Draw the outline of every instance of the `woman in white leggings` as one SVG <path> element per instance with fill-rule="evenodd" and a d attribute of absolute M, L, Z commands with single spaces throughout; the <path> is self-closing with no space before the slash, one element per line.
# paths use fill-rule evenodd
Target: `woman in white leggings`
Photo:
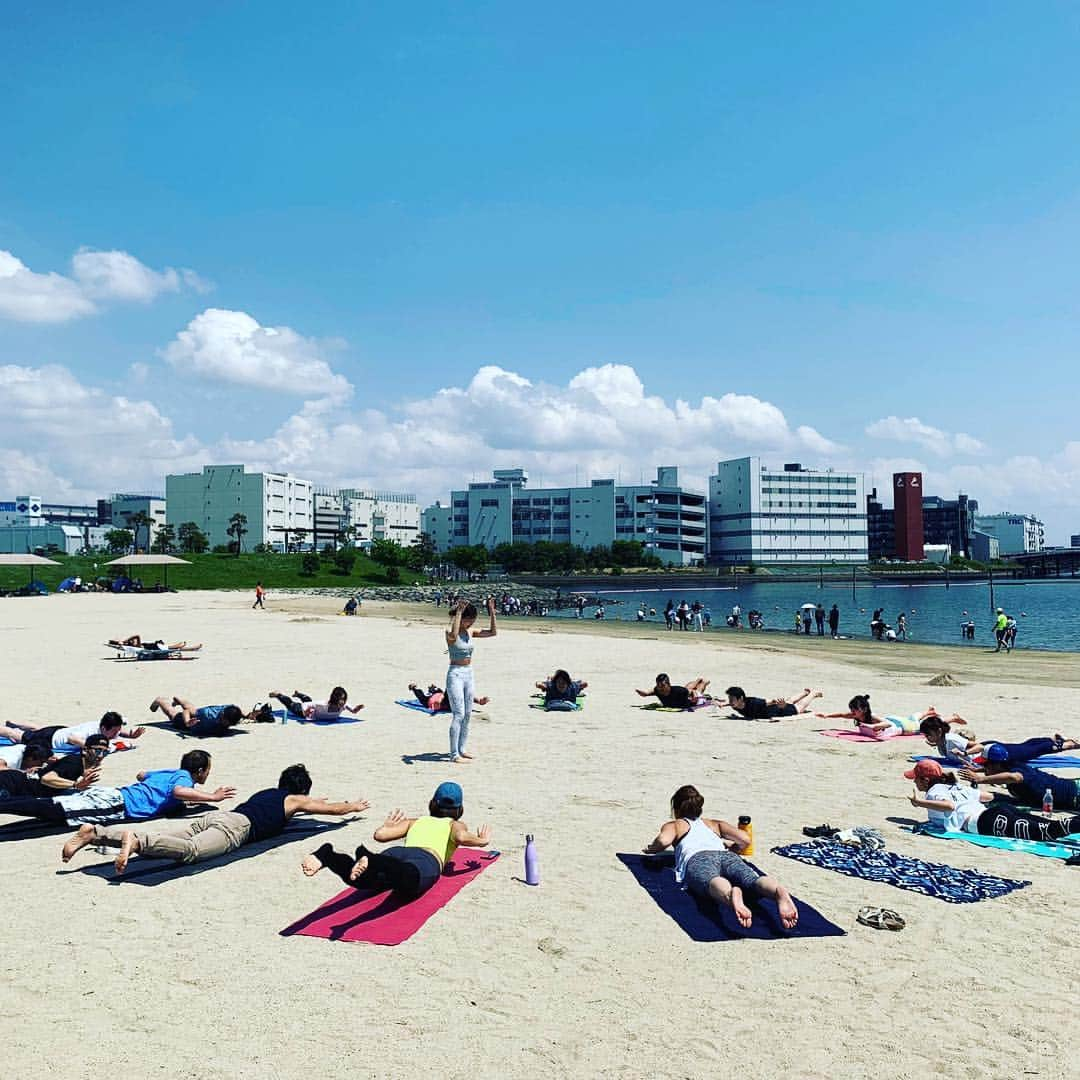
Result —
<path fill-rule="evenodd" d="M 477 609 L 473 604 L 460 601 L 452 608 L 450 624 L 445 633 L 450 661 L 446 683 L 446 693 L 451 707 L 452 719 L 449 733 L 450 741 L 450 759 L 456 763 L 473 757 L 465 751 L 475 688 L 472 667 L 473 639 L 496 637 L 496 613 L 494 599 L 489 597 L 487 605 L 490 620 L 489 629 L 476 631 L 471 636 L 469 632 L 477 617 Z"/>

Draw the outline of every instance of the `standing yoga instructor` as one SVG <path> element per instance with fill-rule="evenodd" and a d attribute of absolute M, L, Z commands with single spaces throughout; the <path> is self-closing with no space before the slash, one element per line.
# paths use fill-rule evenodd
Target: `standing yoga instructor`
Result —
<path fill-rule="evenodd" d="M 461 599 L 453 608 L 450 623 L 445 633 L 450 661 L 446 680 L 446 694 L 450 703 L 452 719 L 449 731 L 450 747 L 449 757 L 454 763 L 469 760 L 474 756 L 465 752 L 475 688 L 472 665 L 473 639 L 490 638 L 497 635 L 495 600 L 488 597 L 489 629 L 469 632 L 477 617 L 477 608 Z"/>

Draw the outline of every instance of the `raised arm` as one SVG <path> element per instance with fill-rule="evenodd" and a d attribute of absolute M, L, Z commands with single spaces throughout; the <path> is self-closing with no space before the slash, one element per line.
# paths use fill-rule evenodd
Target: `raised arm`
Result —
<path fill-rule="evenodd" d="M 388 815 L 383 824 L 376 829 L 373 835 L 374 839 L 383 843 L 404 838 L 416 819 L 407 817 L 400 809 L 395 809 Z"/>
<path fill-rule="evenodd" d="M 237 789 L 229 787 L 220 787 L 211 792 L 203 791 L 178 785 L 172 789 L 172 797 L 190 803 L 218 803 L 233 798 Z"/>
<path fill-rule="evenodd" d="M 120 735 L 125 738 L 136 739 L 140 737 L 145 733 L 146 729 L 143 725 L 138 727 L 125 729 L 121 729 Z"/>
<path fill-rule="evenodd" d="M 489 638 L 497 636 L 496 619 L 496 607 L 494 597 L 489 597 L 487 603 L 487 608 L 489 615 L 489 626 L 487 630 L 476 631 L 473 636 L 480 638 Z"/>
<path fill-rule="evenodd" d="M 458 639 L 460 632 L 461 615 L 465 605 L 465 600 L 459 600 L 451 610 L 451 616 L 449 626 L 445 633 L 445 638 L 448 645 L 453 645 Z"/>
<path fill-rule="evenodd" d="M 657 835 L 642 851 L 647 854 L 659 854 L 675 843 L 678 837 L 676 823 L 673 819 L 664 824 Z"/>

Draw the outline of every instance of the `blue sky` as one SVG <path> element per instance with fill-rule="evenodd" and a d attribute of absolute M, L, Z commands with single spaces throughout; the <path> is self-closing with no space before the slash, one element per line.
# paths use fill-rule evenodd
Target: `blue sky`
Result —
<path fill-rule="evenodd" d="M 581 473 L 651 474 L 658 463 L 682 463 L 687 481 L 702 485 L 713 461 L 739 453 L 864 469 L 881 487 L 894 466 L 924 468 L 929 491 L 972 493 L 985 508 L 1040 512 L 1054 542 L 1080 531 L 1080 453 L 1070 380 L 1078 347 L 1077 254 L 1080 249 L 1080 9 L 1065 4 L 686 4 L 665 12 L 642 3 L 543 6 L 323 3 L 305 8 L 265 1 L 159 7 L 137 3 L 24 5 L 6 13 L 0 59 L 0 382 L 2 491 L 66 498 L 162 484 L 163 473 L 227 458 L 333 481 L 411 489 L 427 500 L 495 465 L 522 464 L 551 482 Z"/>

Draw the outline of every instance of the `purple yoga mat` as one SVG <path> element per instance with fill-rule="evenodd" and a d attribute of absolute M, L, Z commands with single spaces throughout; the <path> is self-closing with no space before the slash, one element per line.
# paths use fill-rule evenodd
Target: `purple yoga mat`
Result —
<path fill-rule="evenodd" d="M 300 935 L 335 940 L 393 946 L 404 942 L 423 926 L 430 917 L 499 857 L 499 852 L 474 849 L 458 849 L 454 853 L 437 883 L 416 900 L 402 903 L 386 891 L 375 893 L 348 888 L 331 898 L 314 911 L 281 931 L 282 936 Z"/>

